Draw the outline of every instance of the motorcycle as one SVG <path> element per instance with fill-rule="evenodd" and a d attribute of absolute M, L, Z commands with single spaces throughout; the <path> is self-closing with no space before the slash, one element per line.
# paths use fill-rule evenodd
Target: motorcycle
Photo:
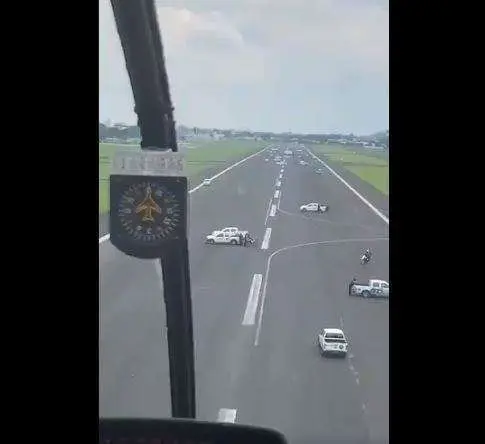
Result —
<path fill-rule="evenodd" d="M 369 263 L 370 259 L 370 256 L 369 256 L 365 254 L 364 253 L 361 257 L 361 261 L 360 261 L 362 265 L 364 265 L 368 263 Z"/>
<path fill-rule="evenodd" d="M 248 247 L 255 246 L 256 244 L 256 240 L 250 237 L 247 240 L 247 245 Z"/>

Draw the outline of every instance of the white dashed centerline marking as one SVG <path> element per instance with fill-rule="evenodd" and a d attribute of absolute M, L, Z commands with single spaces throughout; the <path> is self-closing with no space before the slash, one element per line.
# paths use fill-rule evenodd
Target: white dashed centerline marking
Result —
<path fill-rule="evenodd" d="M 229 409 L 223 408 L 219 410 L 217 422 L 222 422 L 233 423 L 235 422 L 237 410 L 235 409 Z"/>
<path fill-rule="evenodd" d="M 266 250 L 264 249 L 268 249 L 271 235 L 272 228 L 268 227 L 269 228 L 266 228 L 265 234 L 262 242 L 261 249 Z"/>
<path fill-rule="evenodd" d="M 272 202 L 272 199 L 270 199 L 268 203 L 268 205 L 266 213 L 265 222 L 265 226 L 267 223 L 267 222 L 269 215 Z"/>
<path fill-rule="evenodd" d="M 282 172 L 281 174 L 280 172 L 279 179 L 281 180 L 283 176 Z"/>
<path fill-rule="evenodd" d="M 258 304 L 261 287 L 262 281 L 262 274 L 254 274 L 248 297 L 247 304 L 242 323 L 242 325 L 254 325 L 255 321 L 256 312 Z"/>
<path fill-rule="evenodd" d="M 271 208 L 270 214 L 269 215 L 270 217 L 274 217 L 276 213 L 276 210 L 277 208 L 275 204 L 273 204 Z"/>
<path fill-rule="evenodd" d="M 276 190 L 274 194 L 274 198 L 277 199 L 278 199 L 280 194 L 280 190 Z"/>
<path fill-rule="evenodd" d="M 284 169 L 281 169 L 280 172 L 281 175 L 284 171 Z"/>
<path fill-rule="evenodd" d="M 276 183 L 276 187 L 281 187 L 281 181 L 277 181 Z"/>

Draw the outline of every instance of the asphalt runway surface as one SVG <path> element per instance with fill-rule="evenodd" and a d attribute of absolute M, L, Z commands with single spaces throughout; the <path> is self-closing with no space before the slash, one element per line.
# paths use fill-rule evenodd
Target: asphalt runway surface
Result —
<path fill-rule="evenodd" d="M 222 420 L 273 427 L 284 433 L 290 443 L 388 443 L 389 436 L 389 300 L 364 300 L 348 296 L 348 283 L 353 276 L 363 281 L 373 277 L 389 280 L 388 225 L 328 171 L 319 176 L 313 170 L 323 167 L 308 155 L 310 165 L 300 166 L 289 160 L 285 166 L 276 165 L 265 152 L 213 180 L 211 187 L 203 187 L 191 195 L 189 241 L 196 363 L 197 418 L 207 420 Z M 107 242 L 100 244 L 99 299 L 99 407 L 101 416 L 170 417 L 169 369 L 166 338 L 163 334 L 165 319 L 159 271 L 154 261 L 143 261 L 126 257 Z M 316 344 L 317 334 L 324 327 L 343 328 L 349 340 L 349 355 L 343 359 L 321 357 Z M 258 241 L 257 247 L 209 246 L 202 243 L 206 234 L 226 226 L 237 226 L 250 232 Z M 303 216 L 299 211 L 299 205 L 313 201 L 329 203 L 329 213 Z M 374 251 L 373 261 L 364 267 L 359 264 L 360 253 L 368 246 Z M 372 203 L 378 208 L 387 208 L 387 199 L 376 194 Z M 348 180 L 358 190 L 360 183 L 353 177 Z"/>

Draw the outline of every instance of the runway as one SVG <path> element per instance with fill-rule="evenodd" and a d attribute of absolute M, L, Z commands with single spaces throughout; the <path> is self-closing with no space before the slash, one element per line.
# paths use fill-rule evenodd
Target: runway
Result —
<path fill-rule="evenodd" d="M 389 436 L 389 302 L 348 297 L 347 284 L 354 275 L 361 281 L 374 277 L 389 280 L 388 224 L 327 169 L 321 176 L 313 171 L 322 166 L 309 154 L 305 155 L 309 165 L 299 165 L 290 160 L 283 166 L 277 165 L 263 152 L 215 179 L 210 187 L 203 187 L 190 195 L 190 232 L 189 245 L 196 354 L 197 417 L 209 420 L 224 420 L 275 427 L 284 433 L 290 443 L 344 442 L 353 443 L 388 443 Z M 170 396 L 166 339 L 162 335 L 165 318 L 159 277 L 155 263 L 128 258 L 119 252 L 107 241 L 99 245 L 100 264 L 100 416 L 170 417 Z M 324 327 L 343 328 L 349 340 L 349 356 L 345 359 L 321 358 L 316 345 L 316 335 Z M 204 245 L 203 238 L 213 230 L 228 226 L 237 226 L 250 232 L 258 241 L 258 247 L 248 248 Z M 387 217 L 387 199 L 381 195 L 368 196 L 357 179 L 335 171 Z M 301 215 L 299 205 L 313 201 L 328 203 L 330 210 L 322 215 Z M 373 261 L 364 268 L 359 264 L 359 253 L 368 246 L 374 251 Z"/>

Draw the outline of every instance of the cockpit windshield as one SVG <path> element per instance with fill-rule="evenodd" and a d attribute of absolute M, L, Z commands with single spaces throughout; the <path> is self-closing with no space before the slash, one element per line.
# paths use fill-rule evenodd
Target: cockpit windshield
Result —
<path fill-rule="evenodd" d="M 155 0 L 174 114 L 177 147 L 184 156 L 184 172 L 189 182 L 188 243 L 195 357 L 197 419 L 266 426 L 280 430 L 293 443 L 362 442 L 389 442 L 389 285 L 375 291 L 369 283 L 373 278 L 389 281 L 389 135 L 388 124 L 389 42 L 388 2 L 384 0 Z M 99 0 L 99 409 L 101 417 L 171 417 L 171 395 L 168 346 L 160 261 L 135 259 L 119 252 L 110 241 L 109 179 L 117 152 L 140 153 L 142 136 L 135 101 L 110 0 Z M 151 216 L 168 228 L 173 221 L 173 207 L 164 206 L 163 191 L 150 193 L 150 212 L 139 210 L 148 193 L 136 189 L 117 210 L 132 221 L 129 229 L 148 238 L 163 232 L 163 227 L 146 228 Z M 349 344 L 326 347 L 347 352 L 342 361 L 318 354 L 324 332 L 330 328 L 344 333 L 325 333 L 325 342 Z M 360 260 L 366 248 L 373 252 L 368 262 Z"/>

